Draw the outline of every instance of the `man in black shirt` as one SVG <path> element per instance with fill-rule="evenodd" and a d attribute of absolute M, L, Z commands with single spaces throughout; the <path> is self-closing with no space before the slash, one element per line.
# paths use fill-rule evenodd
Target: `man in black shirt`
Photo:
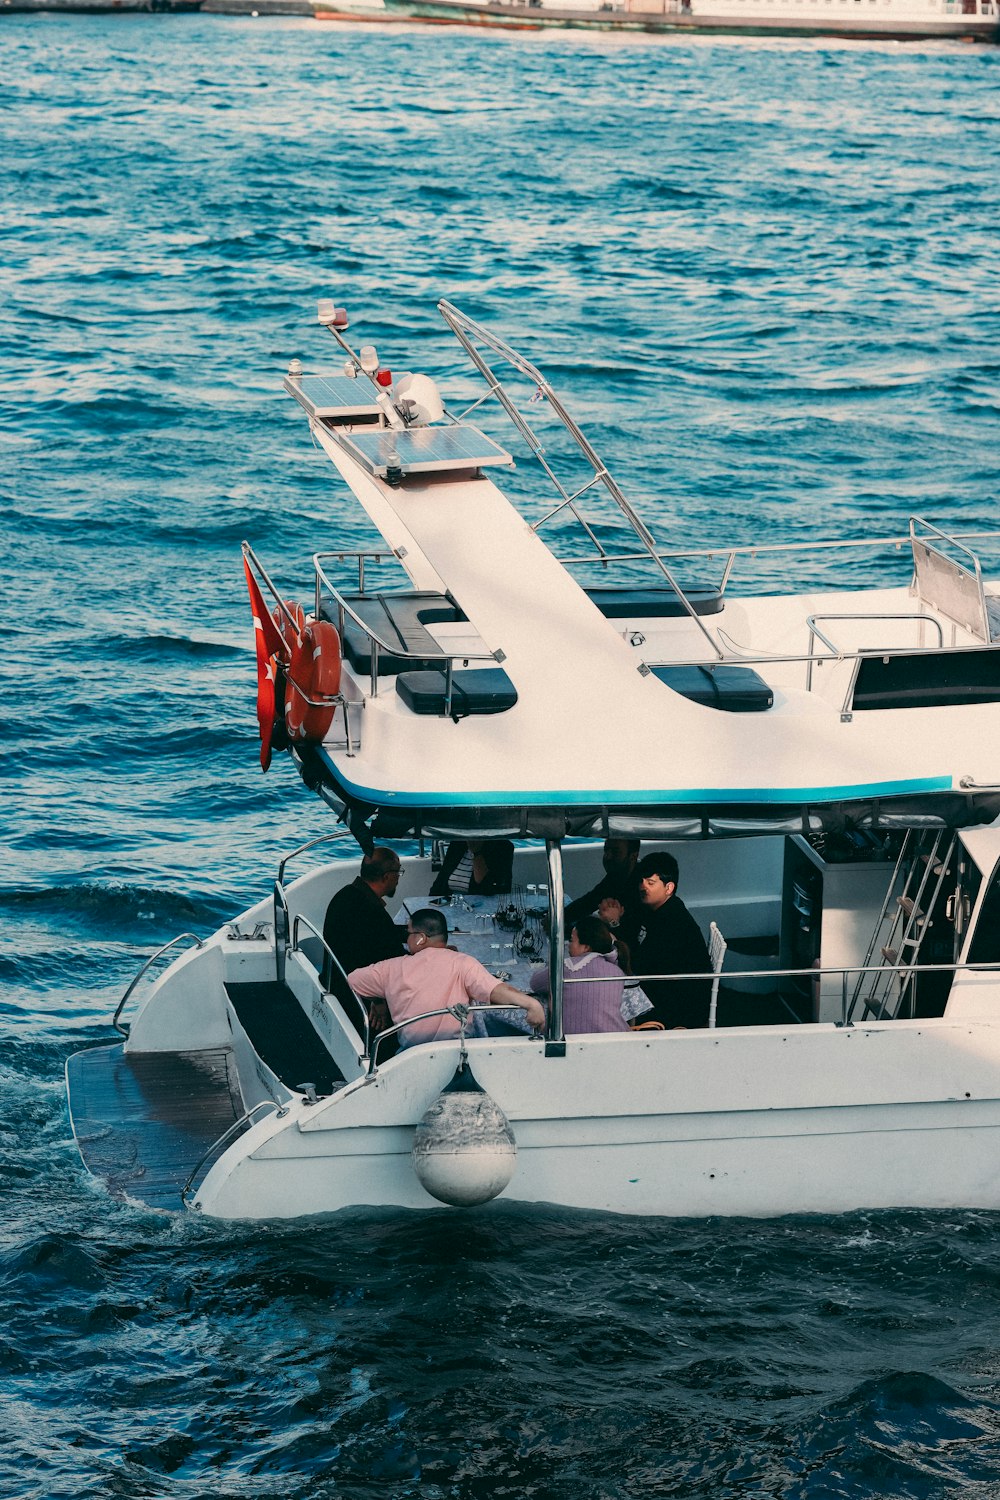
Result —
<path fill-rule="evenodd" d="M 633 957 L 633 970 L 636 975 L 711 974 L 712 966 L 705 942 L 696 922 L 676 893 L 679 873 L 676 859 L 670 853 L 653 853 L 644 857 L 637 866 L 643 906 L 643 926 L 637 951 Z M 711 980 L 642 981 L 642 986 L 654 1008 L 647 1018 L 658 1020 L 667 1028 L 695 1028 L 707 1026 L 711 993 Z"/>
<path fill-rule="evenodd" d="M 590 891 L 569 904 L 565 913 L 565 930 L 568 935 L 576 919 L 596 912 L 633 950 L 644 914 L 638 875 L 636 869 L 641 842 L 636 839 L 612 839 L 605 840 L 602 858 L 605 874 L 601 881 Z"/>
<path fill-rule="evenodd" d="M 377 847 L 363 857 L 359 876 L 335 894 L 328 907 L 323 930 L 324 940 L 336 956 L 345 974 L 383 959 L 400 956 L 405 953 L 405 930 L 396 927 L 386 907 L 386 899 L 395 895 L 402 870 L 400 859 L 393 849 Z M 344 994 L 345 981 L 326 960 L 324 983 L 337 994 Z"/>

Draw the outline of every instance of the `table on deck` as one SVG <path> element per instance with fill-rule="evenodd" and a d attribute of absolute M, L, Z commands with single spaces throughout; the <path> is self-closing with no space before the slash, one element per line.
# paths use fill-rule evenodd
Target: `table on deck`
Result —
<path fill-rule="evenodd" d="M 532 972 L 548 963 L 548 937 L 540 922 L 548 910 L 536 902 L 526 906 L 526 925 L 512 930 L 497 925 L 496 912 L 511 903 L 508 896 L 455 895 L 435 898 L 417 896 L 404 898 L 394 920 L 401 926 L 417 911 L 428 908 L 440 910 L 448 923 L 449 939 L 458 950 L 475 958 L 499 979 L 505 979 L 522 992 L 531 993 L 530 980 Z M 651 1009 L 651 1003 L 638 985 L 626 989 L 622 1012 L 626 1020 L 631 1020 Z M 493 1007 L 496 1017 L 526 1033 L 531 1032 L 523 1012 L 515 1008 Z M 534 931 L 537 957 L 517 952 L 526 930 Z M 469 1034 L 484 1035 L 485 1029 L 481 1014 L 472 1018 L 476 1029 Z"/>
<path fill-rule="evenodd" d="M 428 908 L 440 910 L 448 924 L 449 940 L 458 950 L 475 958 L 497 978 L 505 980 L 524 993 L 531 993 L 529 981 L 533 970 L 546 962 L 548 954 L 547 937 L 539 929 L 538 954 L 534 957 L 517 952 L 517 942 L 526 929 L 506 930 L 496 924 L 497 908 L 509 904 L 509 897 L 465 895 L 450 897 L 409 897 L 404 899 L 394 919 L 400 926 L 417 911 Z M 493 1007 L 491 1012 L 498 1019 L 527 1034 L 532 1033 L 523 1012 L 515 1007 Z M 486 1035 L 482 1015 L 476 1014 L 470 1035 Z M 540 907 L 530 915 L 536 926 L 544 910 Z"/>

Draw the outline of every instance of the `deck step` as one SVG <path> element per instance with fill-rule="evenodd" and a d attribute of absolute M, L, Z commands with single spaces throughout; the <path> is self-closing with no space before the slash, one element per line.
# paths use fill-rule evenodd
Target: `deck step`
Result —
<path fill-rule="evenodd" d="M 204 1153 L 245 1114 L 232 1053 L 227 1049 L 184 1052 L 126 1053 L 121 1043 L 78 1052 L 69 1058 L 66 1067 L 71 1123 L 84 1164 L 92 1174 L 104 1180 L 110 1192 L 157 1209 L 181 1209 L 181 1189 Z"/>
<path fill-rule="evenodd" d="M 312 1083 L 318 1095 L 329 1095 L 345 1082 L 343 1075 L 292 991 L 284 984 L 271 981 L 254 983 L 230 983 L 225 986 L 231 1004 L 256 1053 L 286 1087 L 299 1091 L 304 1083 Z"/>

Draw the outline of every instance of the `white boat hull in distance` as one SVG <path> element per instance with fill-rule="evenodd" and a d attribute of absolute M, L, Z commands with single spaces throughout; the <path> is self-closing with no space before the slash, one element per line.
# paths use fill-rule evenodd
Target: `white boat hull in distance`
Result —
<path fill-rule="evenodd" d="M 468 0 L 385 0 L 386 11 L 434 24 L 474 25 L 515 29 L 565 28 L 662 33 L 693 32 L 787 36 L 808 35 L 881 40 L 950 39 L 996 43 L 1000 38 L 999 0 L 689 0 L 630 0 L 626 5 L 563 6 L 548 0 L 529 3 L 501 0 L 478 4 Z"/>

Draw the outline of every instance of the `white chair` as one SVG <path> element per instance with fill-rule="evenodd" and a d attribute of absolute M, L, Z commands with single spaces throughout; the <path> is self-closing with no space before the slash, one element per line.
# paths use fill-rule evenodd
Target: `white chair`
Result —
<path fill-rule="evenodd" d="M 727 943 L 716 924 L 713 920 L 710 924 L 710 934 L 708 948 L 713 974 L 708 1026 L 712 1029 L 716 1027 L 717 1006 L 720 977 L 727 948 Z"/>

